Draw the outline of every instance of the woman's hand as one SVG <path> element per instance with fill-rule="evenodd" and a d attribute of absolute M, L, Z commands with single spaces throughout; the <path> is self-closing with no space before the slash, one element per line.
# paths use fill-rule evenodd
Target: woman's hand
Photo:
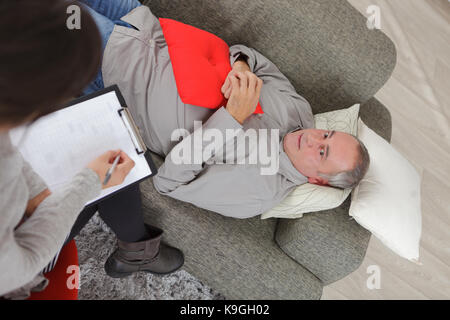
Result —
<path fill-rule="evenodd" d="M 93 161 L 87 166 L 95 172 L 96 172 L 102 184 L 105 179 L 106 173 L 111 167 L 114 160 L 116 156 L 120 155 L 120 159 L 107 184 L 102 186 L 103 189 L 107 188 L 121 184 L 129 173 L 133 168 L 135 166 L 135 162 L 124 152 L 120 150 L 113 151 L 109 151 L 105 153 Z"/>

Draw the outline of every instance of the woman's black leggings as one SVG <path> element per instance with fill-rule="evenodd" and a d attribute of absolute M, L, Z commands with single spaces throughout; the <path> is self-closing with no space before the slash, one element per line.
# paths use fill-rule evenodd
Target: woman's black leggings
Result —
<path fill-rule="evenodd" d="M 136 242 L 148 239 L 149 235 L 143 221 L 142 203 L 139 184 L 134 184 L 95 205 L 87 207 L 80 213 L 72 229 L 70 234 L 65 243 L 70 242 L 81 230 L 88 222 L 94 214 L 98 211 L 101 218 L 113 231 L 120 240 L 127 242 Z"/>
<path fill-rule="evenodd" d="M 144 224 L 142 210 L 142 205 L 140 191 L 138 183 L 124 189 L 110 197 L 102 201 L 97 204 L 86 207 L 79 215 L 71 231 L 64 244 L 64 245 L 71 241 L 82 229 L 88 222 L 94 214 L 98 211 L 100 216 L 103 220 L 113 231 L 118 239 L 127 242 L 135 242 L 145 240 L 151 238 Z M 50 272 L 55 266 L 59 258 L 60 250 L 45 268 L 42 271 L 42 273 Z"/>

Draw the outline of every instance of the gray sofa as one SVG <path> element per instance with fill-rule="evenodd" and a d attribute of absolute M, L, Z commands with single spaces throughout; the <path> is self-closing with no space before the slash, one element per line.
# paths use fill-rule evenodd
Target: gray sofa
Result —
<path fill-rule="evenodd" d="M 364 122 L 389 142 L 391 135 L 391 118 L 388 110 L 373 97 L 391 75 L 396 62 L 396 51 L 392 42 L 380 31 L 367 29 L 366 18 L 344 0 L 152 0 L 142 2 L 149 6 L 156 16 L 175 19 L 211 32 L 219 36 L 231 45 L 241 43 L 256 49 L 272 60 L 291 81 L 299 93 L 309 101 L 315 113 L 349 107 L 355 103 L 362 103 L 360 115 Z M 322 212 L 310 213 L 299 219 L 272 219 L 262 220 L 258 217 L 245 220 L 231 219 L 158 194 L 154 188 L 152 181 L 148 180 L 141 185 L 146 221 L 165 229 L 164 240 L 184 251 L 185 255 L 184 269 L 229 299 L 320 299 L 324 286 L 345 277 L 359 267 L 364 257 L 371 234 L 348 216 L 350 197 L 338 209 Z M 154 154 L 154 159 L 159 167 L 163 160 Z"/>

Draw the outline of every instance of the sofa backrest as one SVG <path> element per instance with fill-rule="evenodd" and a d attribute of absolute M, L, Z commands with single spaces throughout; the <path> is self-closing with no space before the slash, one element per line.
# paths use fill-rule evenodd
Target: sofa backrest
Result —
<path fill-rule="evenodd" d="M 142 2 L 150 7 L 153 13 L 158 17 L 172 18 L 211 32 L 225 40 L 229 45 L 242 44 L 255 48 L 274 62 L 291 81 L 299 93 L 309 101 L 315 113 L 348 107 L 355 103 L 367 101 L 381 88 L 390 76 L 396 63 L 396 50 L 391 40 L 378 30 L 370 30 L 366 24 L 367 19 L 345 0 L 226 0 L 222 1 L 212 0 L 151 0 Z"/>

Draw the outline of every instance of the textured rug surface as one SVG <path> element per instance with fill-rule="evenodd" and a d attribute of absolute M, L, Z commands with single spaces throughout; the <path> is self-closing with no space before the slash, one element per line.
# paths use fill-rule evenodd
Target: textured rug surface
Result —
<path fill-rule="evenodd" d="M 116 249 L 116 239 L 113 233 L 97 214 L 96 214 L 83 229 L 75 239 L 78 247 L 80 270 L 80 281 L 79 300 L 111 299 L 162 300 L 177 300 L 181 299 L 194 300 L 221 300 L 226 299 L 221 294 L 203 284 L 192 275 L 181 269 L 169 275 L 163 276 L 154 275 L 143 272 L 136 273 L 124 279 L 116 279 L 108 277 L 104 270 L 104 263 L 108 257 Z"/>

